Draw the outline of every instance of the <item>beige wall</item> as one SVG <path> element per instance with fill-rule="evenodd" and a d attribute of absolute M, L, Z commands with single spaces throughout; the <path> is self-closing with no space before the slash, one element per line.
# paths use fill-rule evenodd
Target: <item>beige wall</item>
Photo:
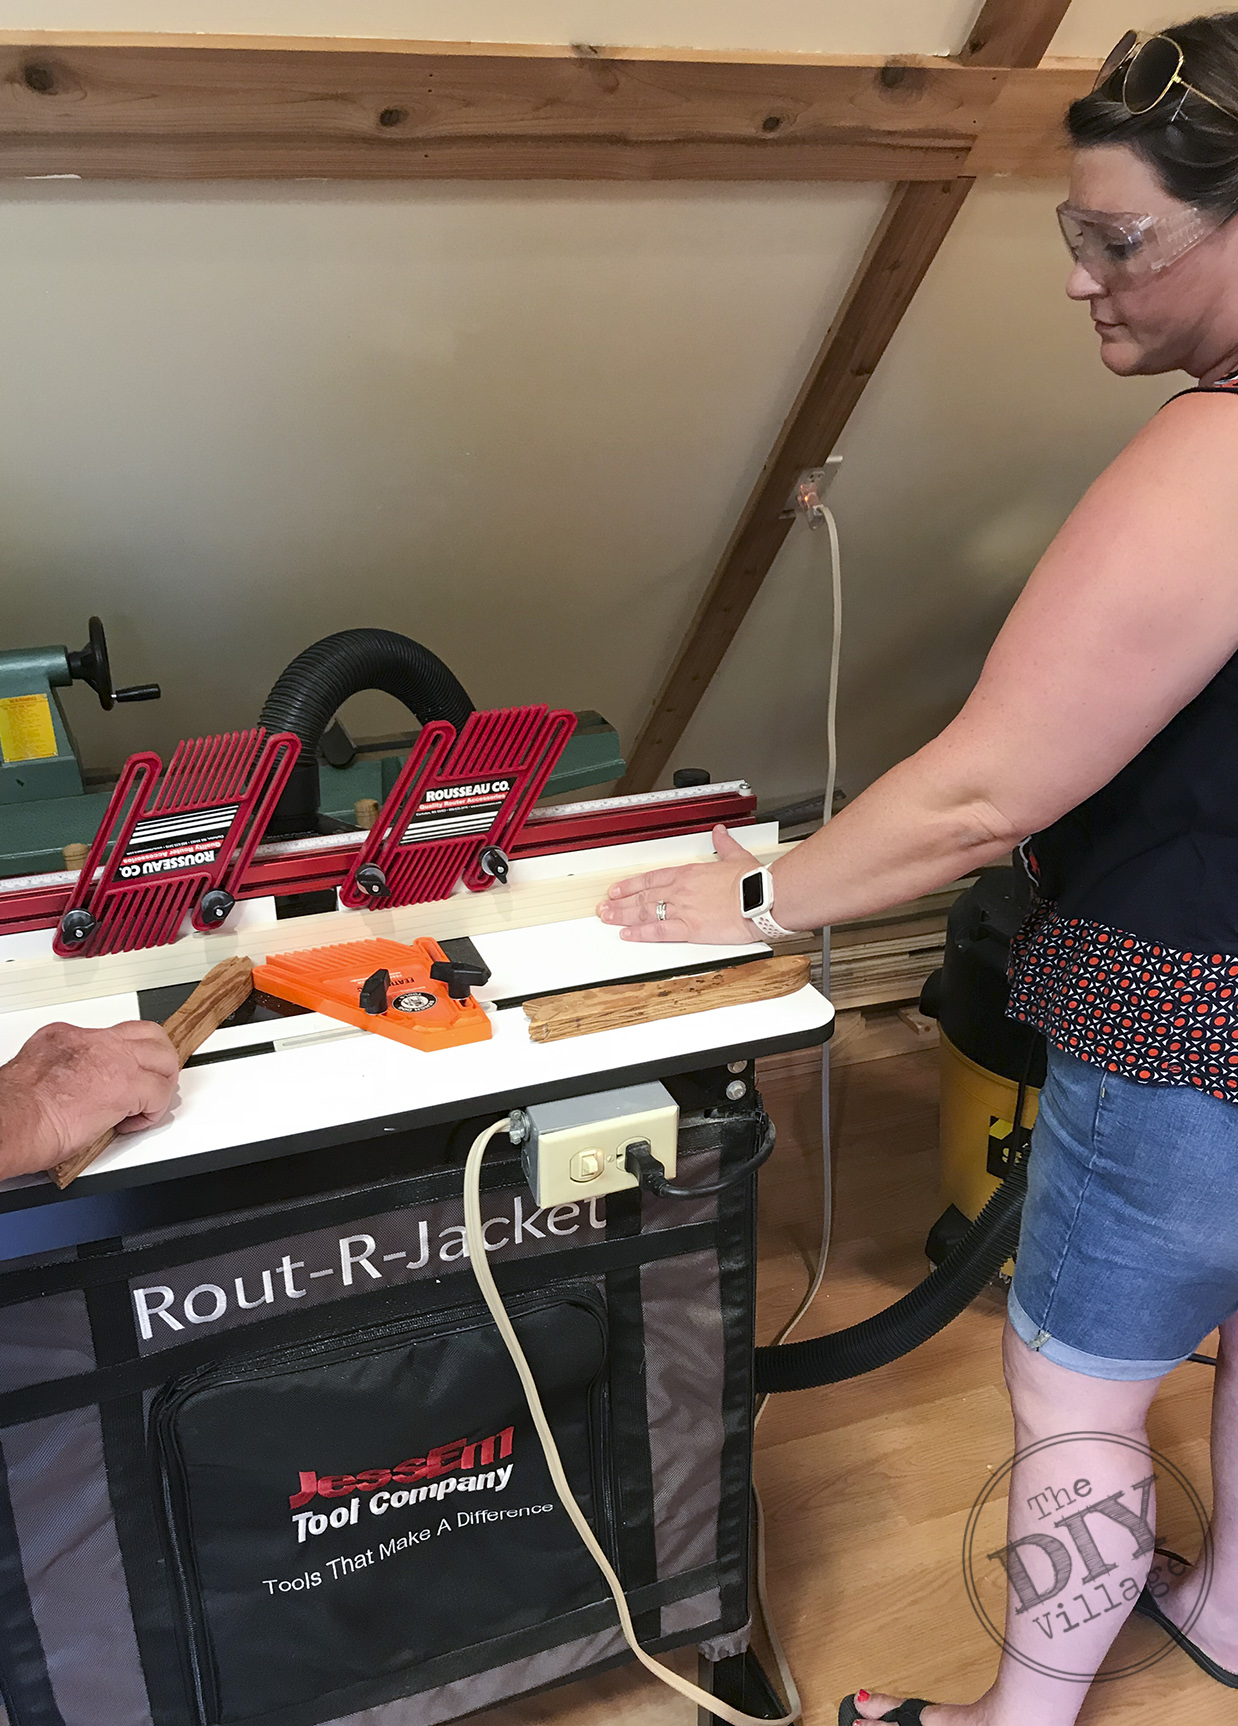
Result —
<path fill-rule="evenodd" d="M 845 461 L 829 497 L 841 530 L 844 577 L 844 655 L 840 702 L 840 781 L 850 793 L 924 741 L 956 712 L 1002 619 L 1038 556 L 1089 482 L 1135 429 L 1184 379 L 1117 380 L 1100 365 L 1088 311 L 1065 300 L 1066 259 L 1053 212 L 1060 188 L 1006 181 L 981 184 L 972 192 L 839 444 Z M 824 675 L 828 651 L 828 551 L 824 532 L 798 523 L 684 741 L 681 755 L 748 774 L 765 792 L 824 784 Z"/>
<path fill-rule="evenodd" d="M 162 680 L 163 703 L 102 716 L 88 691 L 69 695 L 89 763 L 114 764 L 132 747 L 250 722 L 284 662 L 320 633 L 364 622 L 406 630 L 439 651 L 483 704 L 535 699 L 603 709 L 630 742 L 882 206 L 884 187 L 303 186 L 159 188 L 37 183 L 0 188 L 0 377 L 0 612 L 4 644 L 80 643 L 90 610 L 108 622 L 119 678 Z M 1119 384 L 1098 367 L 1085 315 L 1061 299 L 1064 257 L 1051 214 L 1058 188 L 993 182 L 975 191 L 849 429 L 834 499 L 843 535 L 847 585 L 841 780 L 852 791 L 955 710 L 1006 607 L 1057 524 L 1098 468 L 1167 392 L 1167 382 Z M 975 4 L 705 3 L 406 3 L 389 0 L 0 0 L 0 28 L 224 29 L 657 42 L 855 52 L 957 48 Z M 823 783 L 824 544 L 797 528 L 679 754 L 778 796 Z M 1131 17 L 1123 7 L 1077 0 L 1059 46 L 1099 54 Z M 380 699 L 358 700 L 361 727 L 399 722 Z"/>
<path fill-rule="evenodd" d="M 283 664 L 317 635 L 358 623 L 401 628 L 439 651 L 482 704 L 542 699 L 602 709 L 630 737 L 652 697 L 667 644 L 681 633 L 743 496 L 883 205 L 883 189 L 345 188 L 199 193 L 54 186 L 19 188 L 0 205 L 0 368 L 9 408 L 0 419 L 0 537 L 6 633 L 14 643 L 77 640 L 92 609 L 111 626 L 119 675 L 162 680 L 163 703 L 102 716 L 84 689 L 73 698 L 92 761 L 196 730 L 250 724 Z"/>
<path fill-rule="evenodd" d="M 727 50 L 764 49 L 788 52 L 949 54 L 957 50 L 980 7 L 974 0 L 703 0 L 0 0 L 0 30 L 198 31 L 488 41 L 639 44 Z M 1191 8 L 1148 4 L 1146 0 L 1074 0 L 1050 49 L 1054 55 L 1101 56 L 1128 27 L 1151 28 L 1190 14 Z"/>
<path fill-rule="evenodd" d="M 1129 28 L 1156 29 L 1174 21 L 1193 16 L 1198 12 L 1221 9 L 1207 6 L 1149 4 L 1147 0 L 1078 0 L 1073 0 L 1048 51 L 1054 55 L 1102 58 Z"/>
<path fill-rule="evenodd" d="M 978 8 L 973 0 L 713 0 L 0 0 L 0 29 L 196 31 L 402 38 L 406 39 L 629 44 L 834 53 L 953 53 Z"/>

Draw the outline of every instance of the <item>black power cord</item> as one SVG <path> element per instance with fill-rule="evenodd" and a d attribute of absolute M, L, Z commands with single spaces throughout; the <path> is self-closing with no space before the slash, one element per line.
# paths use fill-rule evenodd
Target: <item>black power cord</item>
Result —
<path fill-rule="evenodd" d="M 681 1185 L 667 1180 L 664 1165 L 654 1156 L 646 1140 L 626 1146 L 625 1157 L 629 1169 L 636 1174 L 641 1185 L 658 1197 L 691 1198 L 714 1196 L 747 1178 L 763 1165 L 772 1154 L 776 1141 L 774 1124 L 766 1116 L 764 1130 L 760 1145 L 754 1155 L 720 1181 L 690 1186 Z"/>

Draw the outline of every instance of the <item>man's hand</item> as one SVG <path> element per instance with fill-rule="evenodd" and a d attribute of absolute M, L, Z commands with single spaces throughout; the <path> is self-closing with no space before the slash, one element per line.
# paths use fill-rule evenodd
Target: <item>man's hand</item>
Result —
<path fill-rule="evenodd" d="M 624 940 L 732 944 L 751 942 L 759 938 L 740 910 L 739 883 L 743 875 L 761 864 L 729 834 L 725 826 L 717 825 L 712 833 L 717 861 L 654 871 L 613 884 L 597 913 L 602 922 L 621 925 Z M 665 906 L 665 918 L 657 918 L 657 904 Z"/>
<path fill-rule="evenodd" d="M 43 1171 L 89 1144 L 110 1126 L 127 1133 L 151 1125 L 165 1113 L 175 1089 L 179 1068 L 177 1054 L 162 1026 L 135 1020 L 109 1029 L 84 1029 L 57 1022 L 38 1029 L 11 1061 L 0 1067 L 0 1177 Z"/>

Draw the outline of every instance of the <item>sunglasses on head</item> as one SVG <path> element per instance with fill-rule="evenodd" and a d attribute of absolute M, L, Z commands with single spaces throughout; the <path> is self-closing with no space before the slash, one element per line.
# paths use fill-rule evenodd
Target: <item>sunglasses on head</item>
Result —
<path fill-rule="evenodd" d="M 1081 208 L 1066 202 L 1058 207 L 1058 220 L 1070 253 L 1099 283 L 1110 288 L 1133 285 L 1167 268 L 1216 229 L 1218 219 L 1191 205 L 1178 212 L 1159 216 L 1129 212 L 1109 212 Z M 1092 88 L 1120 101 L 1133 116 L 1150 112 L 1177 87 L 1180 103 L 1191 93 L 1237 121 L 1238 116 L 1181 78 L 1184 56 L 1180 46 L 1167 36 L 1130 30 L 1122 37 L 1102 65 Z"/>
<path fill-rule="evenodd" d="M 1179 45 L 1167 36 L 1128 30 L 1104 61 L 1093 87 L 1095 93 L 1122 75 L 1114 93 L 1130 114 L 1138 116 L 1150 112 L 1176 87 L 1180 92 L 1179 106 L 1187 94 L 1195 95 L 1232 119 L 1238 120 L 1238 115 L 1186 81 L 1181 75 L 1185 56 Z"/>

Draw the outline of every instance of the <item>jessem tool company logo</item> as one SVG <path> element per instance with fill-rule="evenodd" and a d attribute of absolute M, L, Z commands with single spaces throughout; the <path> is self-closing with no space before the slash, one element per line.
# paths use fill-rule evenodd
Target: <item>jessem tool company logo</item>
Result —
<path fill-rule="evenodd" d="M 322 1475 L 315 1469 L 299 1470 L 299 1489 L 288 1497 L 298 1541 L 301 1546 L 330 1529 L 343 1530 L 361 1524 L 363 1514 L 379 1518 L 431 1500 L 440 1506 L 436 1519 L 421 1524 L 381 1523 L 360 1535 L 365 1545 L 324 1558 L 320 1569 L 304 1568 L 294 1576 L 261 1578 L 260 1585 L 270 1597 L 327 1587 L 364 1575 L 383 1561 L 405 1558 L 444 1538 L 452 1541 L 458 1531 L 551 1515 L 560 1507 L 554 1501 L 494 1507 L 476 1502 L 476 1493 L 502 1493 L 511 1480 L 514 1428 L 509 1426 L 482 1440 L 458 1439 L 388 1467 L 364 1469 L 353 1474 Z M 453 1515 L 444 1515 L 443 1499 L 449 1494 L 470 1493 L 469 1508 L 456 1504 Z M 311 1508 L 317 1501 L 345 1500 L 328 1509 Z"/>
<path fill-rule="evenodd" d="M 381 1517 L 392 1511 L 430 1500 L 441 1502 L 450 1493 L 502 1492 L 509 1483 L 514 1465 L 503 1460 L 512 1455 L 514 1428 L 510 1426 L 479 1441 L 460 1439 L 430 1449 L 424 1457 L 412 1457 L 388 1467 L 364 1469 L 354 1474 L 321 1475 L 314 1469 L 299 1471 L 299 1489 L 288 1498 L 300 1545 L 330 1529 L 357 1526 L 363 1502 L 369 1515 Z M 349 1499 L 347 1504 L 335 1504 L 329 1511 L 307 1509 L 315 1500 Z M 478 1511 L 467 1516 L 490 1521 L 503 1513 Z"/>

